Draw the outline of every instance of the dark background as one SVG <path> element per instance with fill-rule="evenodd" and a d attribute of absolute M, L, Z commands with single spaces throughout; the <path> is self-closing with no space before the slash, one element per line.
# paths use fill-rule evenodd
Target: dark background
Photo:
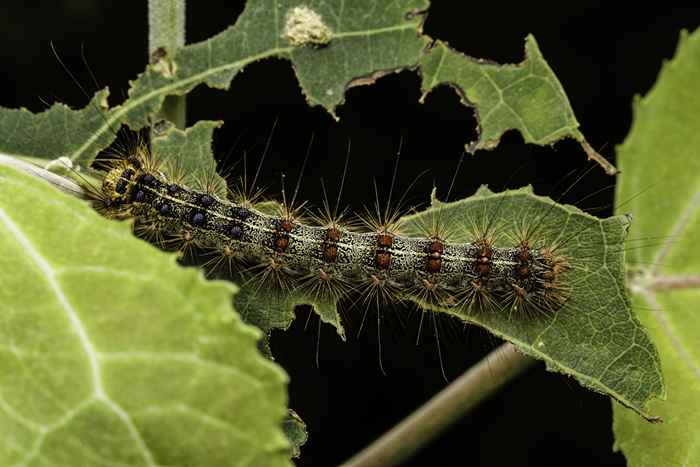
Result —
<path fill-rule="evenodd" d="M 344 202 L 355 210 L 374 201 L 371 179 L 376 178 L 385 198 L 398 145 L 403 141 L 397 188 L 402 193 L 417 175 L 428 169 L 409 193 L 409 206 L 423 206 L 434 182 L 444 197 L 464 143 L 475 138 L 475 118 L 448 87 L 440 88 L 420 105 L 418 74 L 409 71 L 383 78 L 374 86 L 351 89 L 335 123 L 323 109 L 307 107 L 288 62 L 272 60 L 252 65 L 235 78 L 229 92 L 199 87 L 189 96 L 189 124 L 201 119 L 224 119 L 227 125 L 216 134 L 215 149 L 219 155 L 232 151 L 231 160 L 239 160 L 245 150 L 252 166 L 259 161 L 274 121 L 279 120 L 261 175 L 271 197 L 279 193 L 281 173 L 294 181 L 311 135 L 315 135 L 300 196 L 318 207 L 322 200 L 319 179 L 323 177 L 335 197 L 348 141 L 352 148 Z M 318 319 L 302 306 L 290 330 L 273 334 L 272 347 L 278 361 L 290 374 L 290 404 L 308 424 L 310 437 L 298 466 L 334 466 L 356 452 L 445 387 L 434 330 L 438 330 L 443 367 L 451 381 L 500 343 L 483 331 L 441 316 L 424 319 L 419 344 L 415 345 L 421 314 L 413 309 L 393 308 L 381 310 L 382 325 L 378 334 L 375 311 L 371 311 L 359 337 L 362 310 L 345 311 L 349 341 L 343 344 L 328 325 L 318 326 Z M 545 57 L 558 76 L 590 143 L 610 159 L 630 128 L 632 96 L 650 90 L 662 62 L 673 55 L 680 29 L 697 27 L 700 10 L 667 8 L 615 10 L 593 2 L 566 8 L 553 1 L 534 7 L 522 1 L 508 6 L 498 1 L 466 5 L 458 1 L 434 0 L 424 27 L 425 32 L 472 56 L 504 62 L 520 62 L 526 33 L 534 33 Z M 49 41 L 53 41 L 62 58 L 92 94 L 95 89 L 80 59 L 81 46 L 101 86 L 110 86 L 113 104 L 122 101 L 129 83 L 145 66 L 147 41 L 146 2 L 77 1 L 5 2 L 0 6 L 0 64 L 0 105 L 40 111 L 56 100 L 81 108 L 87 101 L 50 52 Z M 608 398 L 583 389 L 574 380 L 547 372 L 539 364 L 475 410 L 405 465 L 422 466 L 625 465 L 622 455 L 612 452 L 611 404 Z M 532 183 L 537 191 L 608 216 L 613 204 L 614 179 L 594 170 L 562 197 L 576 175 L 560 182 L 569 173 L 582 174 L 589 165 L 580 147 L 569 140 L 544 148 L 526 145 L 517 133 L 508 133 L 497 150 L 466 158 L 450 199 L 464 198 L 484 183 L 497 190 Z M 243 5 L 232 1 L 191 1 L 188 7 L 188 43 L 202 40 L 233 24 Z M 382 373 L 379 366 L 378 335 L 381 340 Z M 602 194 L 581 200 L 601 188 Z"/>

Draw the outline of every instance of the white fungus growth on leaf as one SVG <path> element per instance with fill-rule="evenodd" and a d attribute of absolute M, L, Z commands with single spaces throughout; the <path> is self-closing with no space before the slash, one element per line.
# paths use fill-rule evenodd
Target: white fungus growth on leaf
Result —
<path fill-rule="evenodd" d="M 322 46 L 327 44 L 331 41 L 332 33 L 331 29 L 325 24 L 319 14 L 305 5 L 300 5 L 289 10 L 287 14 L 283 35 L 284 38 L 288 40 L 291 45 L 298 47 L 309 45 Z"/>

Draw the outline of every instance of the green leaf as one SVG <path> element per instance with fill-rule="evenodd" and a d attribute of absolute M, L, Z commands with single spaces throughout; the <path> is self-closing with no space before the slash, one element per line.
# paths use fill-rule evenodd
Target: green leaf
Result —
<path fill-rule="evenodd" d="M 103 219 L 84 203 L 59 192 L 45 182 L 0 165 L 0 341 L 0 465 L 251 465 L 289 465 L 290 448 L 281 428 L 286 412 L 286 375 L 278 366 L 262 357 L 256 347 L 261 332 L 241 321 L 230 305 L 234 286 L 221 282 L 206 282 L 198 271 L 176 266 L 174 256 L 165 254 L 132 236 L 129 225 Z"/>
<path fill-rule="evenodd" d="M 477 312 L 461 309 L 441 309 L 433 307 L 413 297 L 413 301 L 433 309 L 451 314 L 464 321 L 476 324 L 513 343 L 524 353 L 544 361 L 549 369 L 575 377 L 582 385 L 599 392 L 609 395 L 648 418 L 654 417 L 646 408 L 646 402 L 664 392 L 656 349 L 632 312 L 624 286 L 624 243 L 629 221 L 624 215 L 599 220 L 572 206 L 556 204 L 550 199 L 534 195 L 529 188 L 495 194 L 483 189 L 468 199 L 446 204 L 434 202 L 434 208 L 405 218 L 405 233 L 419 235 L 437 219 L 450 233 L 450 241 L 474 241 L 473 225 L 491 224 L 498 233 L 496 245 L 513 246 L 519 227 L 528 226 L 535 229 L 534 239 L 539 247 L 557 247 L 557 253 L 565 256 L 571 267 L 562 278 L 570 290 L 567 302 L 556 311 L 524 314 L 514 310 L 493 308 L 489 311 Z"/>
<path fill-rule="evenodd" d="M 322 321 L 333 326 L 342 340 L 346 340 L 345 332 L 336 303 L 320 302 L 312 297 L 308 297 L 294 291 L 288 291 L 285 295 L 276 291 L 251 289 L 253 287 L 244 285 L 235 298 L 236 308 L 240 310 L 241 315 L 247 323 L 253 324 L 268 334 L 272 329 L 287 329 L 295 317 L 294 312 L 295 307 L 299 305 L 311 305 Z"/>
<path fill-rule="evenodd" d="M 534 238 L 541 247 L 557 245 L 570 263 L 571 269 L 565 276 L 565 283 L 570 287 L 570 295 L 565 305 L 552 314 L 518 315 L 511 310 L 494 308 L 490 312 L 476 313 L 461 309 L 439 309 L 405 292 L 399 299 L 415 301 L 429 312 L 446 312 L 464 321 L 478 325 L 515 344 L 522 352 L 545 361 L 549 369 L 573 376 L 586 387 L 611 396 L 648 418 L 653 420 L 655 413 L 647 409 L 647 402 L 663 393 L 663 383 L 658 356 L 653 344 L 631 310 L 624 283 L 624 249 L 629 220 L 625 215 L 600 220 L 571 206 L 560 205 L 547 198 L 536 196 L 528 188 L 496 194 L 483 188 L 470 198 L 451 203 L 442 203 L 433 199 L 433 207 L 423 212 L 403 218 L 402 233 L 411 236 L 425 236 L 425 228 L 437 222 L 447 230 L 451 242 L 474 241 L 474 225 L 493 223 L 498 234 L 497 245 L 512 246 L 519 228 L 537 226 Z M 260 326 L 265 331 L 275 328 L 286 328 L 294 317 L 293 305 L 311 303 L 323 321 L 334 325 L 343 338 L 344 332 L 336 304 L 326 304 L 320 308 L 311 298 L 292 292 L 283 298 L 266 290 L 252 290 L 244 285 L 243 292 L 237 295 L 236 305 L 246 320 Z"/>
<path fill-rule="evenodd" d="M 0 140 L 0 152 L 16 157 L 33 160 L 41 165 L 45 165 L 49 161 L 65 157 L 72 163 L 87 166 L 91 163 L 95 155 L 114 141 L 121 120 L 113 117 L 116 110 L 109 110 L 107 100 L 109 93 L 106 89 L 95 94 L 92 100 L 82 110 L 74 110 L 61 103 L 56 103 L 44 112 L 34 114 L 26 109 L 12 109 L 0 108 L 0 132 L 3 136 Z"/>
<path fill-rule="evenodd" d="M 303 421 L 294 411 L 290 409 L 288 417 L 284 420 L 283 425 L 284 432 L 291 443 L 293 448 L 292 457 L 296 458 L 300 456 L 300 447 L 306 443 L 308 436 L 305 423 Z"/>
<path fill-rule="evenodd" d="M 421 59 L 421 67 L 423 100 L 432 89 L 442 84 L 450 84 L 460 96 L 463 104 L 474 108 L 478 121 L 479 136 L 477 140 L 465 146 L 470 153 L 480 149 L 492 149 L 497 146 L 503 133 L 512 129 L 519 131 L 526 143 L 549 145 L 563 138 L 569 137 L 579 142 L 589 158 L 595 160 L 610 174 L 616 173 L 616 169 L 593 149 L 585 140 L 563 88 L 542 55 L 533 36 L 528 34 L 525 45 L 525 58 L 521 63 L 501 65 L 469 57 L 453 50 L 445 42 L 437 41 Z"/>
<path fill-rule="evenodd" d="M 114 140 L 113 131 L 125 122 L 134 130 L 149 125 L 168 95 L 184 95 L 202 82 L 213 88 L 227 89 L 233 77 L 252 62 L 277 57 L 288 59 L 294 68 L 303 92 L 311 105 L 322 105 L 333 115 L 337 106 L 343 102 L 346 89 L 352 86 L 368 84 L 385 74 L 416 66 L 421 52 L 429 39 L 419 34 L 423 16 L 419 13 L 429 6 L 428 0 L 398 0 L 386 4 L 372 0 L 355 0 L 348 2 L 309 1 L 299 23 L 298 9 L 302 4 L 295 0 L 249 0 L 235 25 L 207 40 L 180 48 L 174 55 L 166 55 L 145 70 L 131 85 L 128 100 L 107 112 L 106 101 L 107 90 L 99 93 L 83 111 L 73 111 L 59 103 L 44 113 L 32 114 L 26 110 L 0 109 L 0 132 L 8 137 L 0 140 L 0 151 L 12 155 L 42 159 L 53 159 L 64 156 L 83 166 L 88 166 L 98 152 Z M 318 17 L 329 33 L 325 41 L 299 39 L 318 29 Z"/>
<path fill-rule="evenodd" d="M 619 406 L 614 406 L 614 430 L 617 448 L 622 450 L 631 466 L 684 465 L 700 465 L 700 322 L 697 317 L 700 301 L 700 162 L 698 155 L 700 141 L 700 29 L 690 35 L 682 33 L 675 57 L 664 65 L 656 84 L 646 97 L 635 101 L 633 125 L 627 139 L 617 150 L 622 172 L 617 193 L 618 203 L 625 203 L 622 209 L 630 210 L 636 219 L 631 231 L 632 242 L 629 257 L 629 281 L 637 314 L 650 331 L 659 349 L 668 392 L 666 401 L 653 401 L 652 410 L 663 418 L 664 424 L 651 426 L 641 421 Z"/>
<path fill-rule="evenodd" d="M 326 44 L 299 44 L 290 38 L 288 25 L 301 4 L 294 0 L 249 0 L 235 25 L 208 40 L 181 48 L 172 58 L 165 57 L 160 63 L 150 67 L 132 84 L 129 99 L 119 112 L 128 115 L 127 121 L 133 129 L 148 124 L 148 117 L 160 108 L 164 95 L 185 94 L 202 82 L 213 88 L 227 89 L 232 78 L 247 65 L 256 61 L 274 57 L 286 58 L 291 61 L 303 90 L 310 104 L 323 106 L 332 113 L 337 105 L 343 102 L 345 89 L 357 79 L 370 77 L 379 72 L 397 71 L 417 64 L 419 55 L 427 40 L 418 34 L 422 16 L 411 13 L 427 8 L 427 0 L 400 0 L 381 8 L 374 0 L 334 3 L 317 0 L 306 2 L 306 8 L 320 18 L 331 32 Z"/>

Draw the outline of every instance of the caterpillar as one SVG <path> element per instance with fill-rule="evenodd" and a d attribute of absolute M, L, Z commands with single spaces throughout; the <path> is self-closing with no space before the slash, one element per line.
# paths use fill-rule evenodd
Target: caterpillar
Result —
<path fill-rule="evenodd" d="M 470 242 L 455 243 L 438 227 L 426 229 L 426 235 L 418 237 L 403 235 L 394 219 L 369 219 L 364 223 L 372 228 L 361 231 L 350 228 L 331 215 L 312 225 L 299 216 L 299 210 L 285 204 L 275 213 L 265 212 L 244 197 L 230 201 L 209 190 L 197 191 L 172 178 L 150 154 L 146 145 L 139 145 L 138 149 L 127 157 L 109 162 L 101 187 L 94 192 L 94 200 L 99 210 L 111 217 L 136 219 L 136 229 L 164 244 L 177 243 L 182 248 L 194 247 L 212 251 L 239 270 L 248 272 L 264 290 L 288 291 L 297 290 L 318 300 L 334 303 L 354 293 L 364 299 L 391 300 L 397 297 L 408 297 L 430 306 L 459 309 L 474 312 L 495 309 L 528 316 L 549 315 L 559 309 L 570 298 L 565 275 L 570 268 L 569 259 L 555 247 L 536 244 L 533 230 L 524 229 L 508 246 L 498 246 L 491 228 L 484 225 Z"/>

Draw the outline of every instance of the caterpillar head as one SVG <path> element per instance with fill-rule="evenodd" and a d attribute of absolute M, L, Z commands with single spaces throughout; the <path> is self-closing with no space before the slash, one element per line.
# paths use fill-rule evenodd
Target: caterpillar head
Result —
<path fill-rule="evenodd" d="M 103 181 L 102 188 L 102 193 L 105 199 L 105 203 L 112 206 L 117 206 L 129 201 L 131 197 L 135 184 L 134 183 L 140 175 L 140 168 L 128 161 L 124 161 L 124 163 L 117 165 L 108 172 Z"/>

